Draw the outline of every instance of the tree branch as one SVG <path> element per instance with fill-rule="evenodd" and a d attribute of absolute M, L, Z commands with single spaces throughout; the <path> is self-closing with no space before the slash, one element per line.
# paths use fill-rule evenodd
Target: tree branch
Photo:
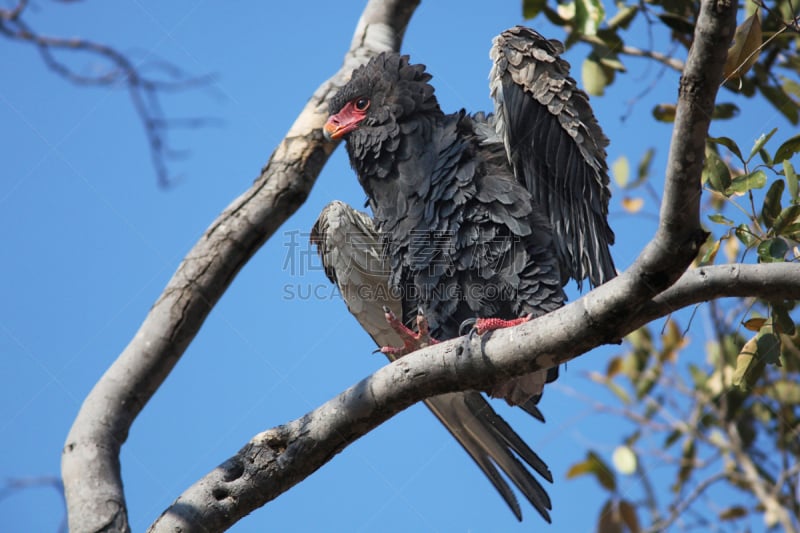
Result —
<path fill-rule="evenodd" d="M 684 67 L 684 63 L 678 59 L 669 56 L 656 51 L 646 50 L 627 45 L 625 45 L 617 51 L 622 54 L 635 57 L 642 57 L 652 59 L 678 72 L 682 72 Z"/>
<path fill-rule="evenodd" d="M 466 337 L 441 343 L 408 355 L 376 372 L 318 408 L 296 420 L 257 435 L 235 455 L 188 488 L 162 515 L 150 531 L 168 531 L 178 523 L 181 531 L 193 531 L 192 523 L 185 521 L 188 516 L 198 524 L 223 524 L 229 526 L 245 514 L 273 499 L 315 471 L 348 445 L 410 405 L 434 395 L 460 390 L 486 390 L 499 380 L 568 361 L 578 355 L 568 334 L 555 341 L 553 332 L 570 328 L 564 325 L 573 323 L 563 317 L 579 307 L 575 303 L 515 328 L 495 331 L 488 339 Z M 688 272 L 671 288 L 658 297 L 659 301 L 644 307 L 647 316 L 633 320 L 610 334 L 618 339 L 645 323 L 677 310 L 672 304 L 686 306 L 714 297 L 778 294 L 787 299 L 800 298 L 800 264 L 765 264 L 709 267 Z"/>
<path fill-rule="evenodd" d="M 623 45 L 619 47 L 611 47 L 601 39 L 595 35 L 591 35 L 580 34 L 579 40 L 590 45 L 605 47 L 616 53 L 636 57 L 642 57 L 654 60 L 678 72 L 682 72 L 685 66 L 683 62 L 677 59 L 656 51 L 637 48 L 629 45 Z"/>
<path fill-rule="evenodd" d="M 325 100 L 347 78 L 354 67 L 380 51 L 398 49 L 406 26 L 418 2 L 398 0 L 371 0 L 364 10 L 343 65 L 335 75 L 319 87 L 275 151 L 251 188 L 232 203 L 211 225 L 185 258 L 148 314 L 132 340 L 87 396 L 67 437 L 62 458 L 62 470 L 71 531 L 129 531 L 127 513 L 120 474 L 119 451 L 135 418 L 172 369 L 238 271 L 273 233 L 305 200 L 318 174 L 336 145 L 323 141 L 321 130 L 327 115 Z"/>

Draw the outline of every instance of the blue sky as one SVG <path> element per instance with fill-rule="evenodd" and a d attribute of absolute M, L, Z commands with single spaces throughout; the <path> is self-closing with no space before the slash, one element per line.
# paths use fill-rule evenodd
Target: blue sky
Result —
<path fill-rule="evenodd" d="M 0 398 L 0 479 L 58 474 L 62 443 L 84 396 L 132 336 L 182 258 L 217 214 L 250 184 L 315 88 L 338 69 L 364 2 L 98 2 L 71 3 L 37 2 L 28 22 L 41 33 L 85 37 L 114 45 L 139 61 L 169 60 L 193 74 L 214 74 L 217 80 L 206 88 L 167 95 L 162 103 L 169 117 L 211 117 L 222 121 L 218 126 L 171 133 L 173 146 L 190 152 L 169 166 L 180 179 L 168 191 L 157 187 L 143 130 L 124 89 L 75 88 L 46 69 L 32 47 L 1 41 L 0 134 L 4 165 L 0 186 L 0 233 L 4 248 L 0 286 L 0 374 L 6 377 Z M 306 203 L 240 273 L 171 375 L 134 424 L 121 456 L 132 529 L 140 532 L 192 482 L 236 452 L 254 434 L 304 414 L 384 364 L 328 284 L 317 264 L 289 254 L 292 235 L 306 235 L 324 204 L 336 198 L 360 207 L 364 198 L 341 148 L 330 160 Z M 237 524 L 232 531 L 506 531 L 546 529 L 534 511 L 524 504 L 525 522 L 520 526 L 474 464 L 423 406 L 413 406 L 348 448 L 309 479 Z M 607 347 L 574 361 L 541 403 L 549 422 L 543 426 L 518 411 L 499 410 L 551 466 L 554 531 L 592 531 L 604 497 L 593 479 L 565 480 L 564 473 L 592 446 L 609 459 L 622 428 L 568 393 L 599 394 L 582 373 L 603 368 L 619 347 Z M 443 109 L 490 109 L 487 81 L 491 37 L 522 21 L 520 0 L 498 2 L 424 2 L 413 18 L 402 50 L 429 67 Z M 671 128 L 651 119 L 654 103 L 675 101 L 678 75 L 668 71 L 622 122 L 629 100 L 653 80 L 660 67 L 626 59 L 631 71 L 592 104 L 611 142 L 609 162 L 626 153 L 634 164 L 647 147 L 657 147 L 653 170 L 659 186 Z M 0 528 L 4 531 L 56 531 L 63 512 L 55 491 L 31 489 L 0 500 Z M 654 231 L 653 218 L 625 215 L 616 189 L 610 220 L 619 240 L 612 253 L 623 270 Z M 747 148 L 760 132 L 791 128 L 773 109 L 747 105 L 738 119 L 713 133 L 730 135 Z M 577 47 L 567 54 L 577 77 L 586 49 Z M 621 478 L 623 492 L 640 490 L 636 478 Z M 535 27 L 550 37 L 563 35 L 537 19 Z M 658 207 L 648 201 L 644 210 L 655 215 Z"/>

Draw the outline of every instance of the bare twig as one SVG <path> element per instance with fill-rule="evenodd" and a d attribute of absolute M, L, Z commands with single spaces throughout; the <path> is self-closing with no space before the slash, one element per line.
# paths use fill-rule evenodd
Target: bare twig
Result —
<path fill-rule="evenodd" d="M 50 475 L 48 476 L 41 476 L 17 478 L 8 479 L 3 485 L 0 485 L 0 501 L 10 497 L 16 493 L 26 489 L 43 487 L 52 489 L 57 492 L 65 506 L 64 497 L 64 489 L 60 477 Z M 67 519 L 65 509 L 58 529 L 59 533 L 66 533 L 67 529 Z"/>
<path fill-rule="evenodd" d="M 11 40 L 31 44 L 37 48 L 46 66 L 55 73 L 74 84 L 96 86 L 123 86 L 127 88 L 134 107 L 143 125 L 150 149 L 152 161 L 160 186 L 168 186 L 171 181 L 167 162 L 174 152 L 169 146 L 167 135 L 170 127 L 195 127 L 208 124 L 207 120 L 195 119 L 189 123 L 174 122 L 165 118 L 160 102 L 159 93 L 163 91 L 182 90 L 207 84 L 213 79 L 209 76 L 190 77 L 176 66 L 162 61 L 150 65 L 169 79 L 162 79 L 145 75 L 144 68 L 148 65 L 134 63 L 128 56 L 108 45 L 81 38 L 66 38 L 43 35 L 33 30 L 20 16 L 28 3 L 22 0 L 12 11 L 0 10 L 0 34 Z M 94 75 L 81 74 L 60 60 L 54 54 L 57 50 L 84 54 L 105 60 L 110 66 L 105 72 Z"/>
<path fill-rule="evenodd" d="M 770 489 L 770 484 L 768 480 L 764 479 L 748 454 L 745 450 L 735 422 L 727 423 L 726 431 L 730 439 L 730 449 L 736 460 L 736 464 L 744 475 L 745 480 L 752 492 L 764 507 L 765 513 L 776 523 L 780 524 L 784 532 L 791 533 L 798 533 L 798 525 Z"/>
<path fill-rule="evenodd" d="M 699 497 L 713 484 L 726 478 L 725 472 L 718 472 L 705 479 L 695 485 L 692 492 L 680 499 L 677 505 L 672 507 L 669 515 L 663 519 L 653 524 L 644 531 L 656 533 L 667 530 L 694 502 Z"/>

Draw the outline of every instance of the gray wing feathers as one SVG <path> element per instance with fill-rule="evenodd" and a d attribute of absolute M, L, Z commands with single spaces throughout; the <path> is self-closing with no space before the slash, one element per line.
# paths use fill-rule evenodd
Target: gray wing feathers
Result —
<path fill-rule="evenodd" d="M 337 200 L 325 207 L 311 232 L 311 239 L 318 249 L 327 275 L 338 287 L 349 310 L 379 346 L 400 345 L 400 340 L 385 320 L 381 306 L 387 305 L 397 316 L 401 316 L 401 302 L 388 290 L 389 266 L 382 248 L 381 240 L 368 216 Z M 519 503 L 501 471 L 517 486 L 545 520 L 550 521 L 551 502 L 543 487 L 524 464 L 552 483 L 552 476 L 547 466 L 538 456 L 492 408 L 479 392 L 447 393 L 424 401 L 427 406 L 469 454 L 501 495 L 519 520 L 522 516 Z M 532 404 L 527 411 L 542 421 L 541 413 Z"/>
<path fill-rule="evenodd" d="M 509 160 L 517 177 L 531 192 L 534 200 L 547 214 L 555 234 L 556 247 L 564 278 L 572 277 L 580 284 L 587 277 L 595 287 L 616 275 L 609 249 L 615 238 L 606 220 L 610 195 L 605 150 L 608 142 L 591 110 L 586 93 L 577 88 L 577 83 L 569 75 L 569 64 L 558 56 L 564 51 L 561 42 L 546 39 L 533 30 L 518 26 L 502 33 L 496 38 L 490 54 L 494 63 L 490 75 L 490 91 L 495 103 L 495 129 L 504 143 Z"/>

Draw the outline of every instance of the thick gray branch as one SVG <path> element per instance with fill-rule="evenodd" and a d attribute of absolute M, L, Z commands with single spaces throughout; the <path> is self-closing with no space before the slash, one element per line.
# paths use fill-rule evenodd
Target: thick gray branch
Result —
<path fill-rule="evenodd" d="M 617 339 L 645 323 L 670 313 L 681 307 L 724 296 L 778 296 L 782 299 L 800 299 L 800 264 L 766 264 L 762 265 L 726 265 L 689 271 L 672 287 L 643 307 L 645 314 L 611 332 L 573 332 L 563 325 L 575 323 L 582 307 L 574 303 L 519 327 L 494 332 L 488 339 L 455 339 L 411 354 L 381 369 L 302 418 L 257 435 L 235 455 L 187 489 L 153 526 L 152 531 L 167 531 L 174 512 L 185 518 L 191 511 L 195 524 L 182 522 L 183 531 L 202 530 L 200 524 L 229 525 L 246 513 L 266 503 L 314 472 L 349 444 L 413 403 L 434 395 L 459 390 L 486 389 L 508 374 L 521 374 L 565 362 L 581 354 L 586 345 L 597 346 L 608 334 Z"/>
<path fill-rule="evenodd" d="M 62 459 L 62 473 L 68 507 L 70 531 L 129 531 L 126 507 L 120 475 L 119 450 L 134 419 L 168 375 L 214 306 L 240 269 L 285 220 L 304 202 L 316 178 L 335 146 L 322 140 L 321 130 L 327 115 L 325 100 L 347 78 L 354 67 L 379 51 L 398 49 L 405 29 L 418 0 L 371 0 L 364 10 L 342 68 L 316 91 L 251 188 L 231 204 L 213 223 L 183 261 L 129 344 L 97 383 L 83 403 L 65 443 Z"/>

